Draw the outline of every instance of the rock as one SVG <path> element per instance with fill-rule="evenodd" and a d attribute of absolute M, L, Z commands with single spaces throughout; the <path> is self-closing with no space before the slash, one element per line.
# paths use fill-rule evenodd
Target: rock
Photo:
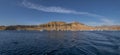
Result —
<path fill-rule="evenodd" d="M 61 21 L 57 22 L 59 21 L 52 21 L 54 22 L 45 23 L 47 24 L 35 25 L 23 25 L 9 26 L 0 26 L 0 30 L 41 30 L 54 31 L 76 31 L 89 30 L 91 31 L 96 30 L 120 30 L 120 26 L 98 26 L 96 27 L 92 26 L 88 26 L 82 23 L 76 22 L 69 23 L 63 22 L 59 22 Z"/>

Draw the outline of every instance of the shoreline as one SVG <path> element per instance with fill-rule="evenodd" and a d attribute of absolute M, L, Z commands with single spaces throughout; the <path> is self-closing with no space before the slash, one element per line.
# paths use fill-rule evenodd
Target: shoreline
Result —
<path fill-rule="evenodd" d="M 107 26 L 89 26 L 82 23 L 76 22 L 69 23 L 63 22 L 48 22 L 48 23 L 37 25 L 19 25 L 5 26 L 0 26 L 0 30 L 31 30 L 44 31 L 105 31 L 103 30 L 111 31 L 112 30 L 113 31 L 120 30 L 120 26 L 119 25 Z"/>

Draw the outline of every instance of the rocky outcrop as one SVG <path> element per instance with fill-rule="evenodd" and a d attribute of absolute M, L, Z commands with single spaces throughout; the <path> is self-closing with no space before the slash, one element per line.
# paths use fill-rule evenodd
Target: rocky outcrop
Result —
<path fill-rule="evenodd" d="M 4 26 L 0 26 L 0 30 L 5 30 L 7 28 Z"/>
<path fill-rule="evenodd" d="M 116 26 L 115 25 L 111 26 L 99 26 L 95 27 L 97 31 L 98 30 L 120 30 L 120 26 Z"/>
<path fill-rule="evenodd" d="M 10 26 L 0 26 L 0 30 L 41 30 L 54 31 L 74 31 L 87 30 L 120 30 L 120 26 L 99 26 L 95 27 L 91 26 L 88 26 L 82 23 L 76 22 L 69 23 L 63 22 L 59 22 L 53 21 L 55 22 L 50 22 L 45 24 L 35 25 L 24 25 Z"/>
<path fill-rule="evenodd" d="M 41 29 L 50 31 L 54 30 L 59 31 L 73 31 L 86 30 L 91 30 L 95 28 L 93 27 L 87 26 L 81 23 L 77 22 L 68 23 L 64 22 L 48 22 L 50 23 L 39 25 L 39 26 Z"/>

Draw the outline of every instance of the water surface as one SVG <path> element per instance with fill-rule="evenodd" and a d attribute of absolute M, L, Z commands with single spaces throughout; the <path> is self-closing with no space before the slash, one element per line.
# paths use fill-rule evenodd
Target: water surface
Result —
<path fill-rule="evenodd" d="M 120 31 L 72 31 L 74 32 L 68 31 L 58 31 L 60 32 L 54 31 L 49 32 L 45 31 L 42 32 L 38 31 L 0 31 L 0 55 L 120 55 Z"/>

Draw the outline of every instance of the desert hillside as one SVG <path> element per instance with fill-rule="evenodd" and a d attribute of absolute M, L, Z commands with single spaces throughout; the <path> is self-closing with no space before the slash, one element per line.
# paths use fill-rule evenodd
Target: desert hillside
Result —
<path fill-rule="evenodd" d="M 65 22 L 59 22 L 53 21 L 55 22 L 44 23 L 46 24 L 34 25 L 21 25 L 7 26 L 0 26 L 0 30 L 41 30 L 54 31 L 52 30 L 57 31 L 74 31 L 87 30 L 120 30 L 120 26 L 95 26 L 97 27 L 92 26 L 88 26 L 82 23 L 76 22 L 67 23 Z"/>

